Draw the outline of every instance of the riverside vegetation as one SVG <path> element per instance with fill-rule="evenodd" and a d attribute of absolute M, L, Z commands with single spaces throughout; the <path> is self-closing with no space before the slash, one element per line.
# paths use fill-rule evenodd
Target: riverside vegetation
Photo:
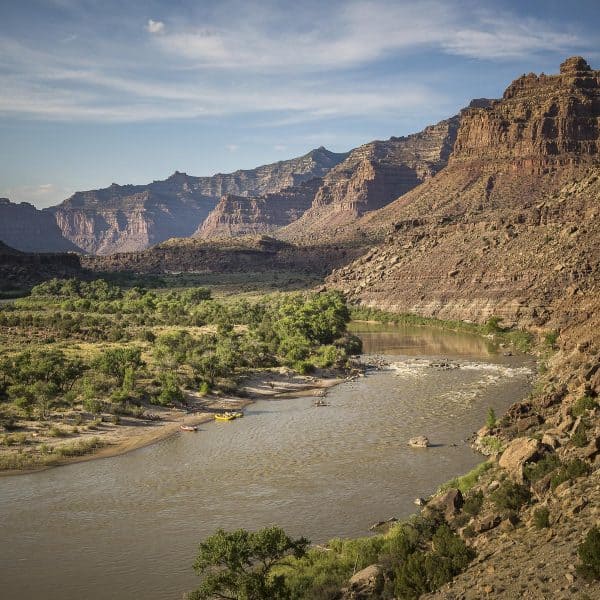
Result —
<path fill-rule="evenodd" d="M 123 419 L 142 423 L 156 418 L 155 407 L 185 407 L 190 395 L 235 393 L 240 375 L 285 366 L 299 373 L 310 373 L 316 368 L 344 368 L 350 355 L 360 351 L 360 340 L 345 332 L 350 315 L 342 295 L 337 292 L 228 296 L 215 301 L 208 288 L 150 290 L 139 287 L 127 289 L 102 279 L 91 281 L 54 279 L 32 288 L 31 295 L 0 307 L 0 426 L 0 469 L 23 469 L 55 464 L 66 458 L 89 453 L 104 445 L 102 434 L 121 425 Z"/>

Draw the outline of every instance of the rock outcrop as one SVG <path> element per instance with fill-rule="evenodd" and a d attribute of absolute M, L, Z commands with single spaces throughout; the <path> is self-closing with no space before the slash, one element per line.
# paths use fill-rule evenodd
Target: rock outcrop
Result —
<path fill-rule="evenodd" d="M 275 271 L 305 273 L 313 275 L 324 276 L 329 272 L 331 265 L 343 265 L 357 256 L 361 250 L 332 245 L 328 246 L 317 245 L 300 247 L 266 236 L 243 236 L 245 237 L 218 239 L 206 241 L 192 238 L 173 239 L 143 251 L 113 254 L 108 256 L 89 256 L 82 259 L 83 265 L 93 271 L 129 271 L 137 273 L 239 273 Z"/>
<path fill-rule="evenodd" d="M 42 251 L 57 252 L 77 251 L 78 249 L 74 244 L 63 236 L 50 211 L 44 210 L 39 210 L 29 203 L 12 203 L 8 198 L 0 198 L 0 239 L 11 247 L 26 252 L 38 252 Z"/>
<path fill-rule="evenodd" d="M 364 216 L 357 225 L 362 235 L 377 244 L 359 260 L 331 276 L 328 284 L 346 291 L 351 299 L 382 308 L 443 318 L 482 321 L 493 315 L 503 318 L 505 324 L 517 323 L 534 326 L 561 326 L 566 318 L 558 312 L 558 305 L 566 295 L 572 304 L 584 295 L 593 294 L 600 265 L 598 220 L 600 191 L 599 130 L 600 106 L 600 72 L 590 70 L 582 59 L 576 58 L 563 62 L 560 75 L 523 76 L 510 85 L 502 99 L 464 110 L 455 146 L 447 167 L 423 184 L 382 209 Z"/>
<path fill-rule="evenodd" d="M 330 238 L 335 238 L 337 228 L 353 222 L 359 217 L 371 211 L 381 208 L 433 176 L 446 165 L 454 144 L 460 118 L 456 116 L 426 128 L 421 132 L 404 137 L 393 137 L 386 141 L 374 141 L 352 150 L 346 159 L 325 175 L 311 207 L 302 217 L 277 235 L 283 239 L 309 243 L 315 234 L 326 235 Z"/>
<path fill-rule="evenodd" d="M 316 193 L 322 182 L 322 178 L 315 178 L 295 186 L 289 187 L 277 192 L 269 193 L 258 196 L 240 196 L 229 194 L 223 196 L 215 208 L 193 236 L 204 239 L 209 239 L 271 233 L 279 228 L 283 227 L 296 220 L 311 206 Z"/>
<path fill-rule="evenodd" d="M 26 289 L 42 281 L 56 277 L 63 278 L 76 276 L 80 277 L 84 275 L 80 263 L 79 255 L 72 253 L 27 253 L 18 251 L 0 242 L 0 291 L 9 291 Z"/>
<path fill-rule="evenodd" d="M 191 236 L 200 229 L 204 221 L 223 195 L 231 194 L 240 196 L 274 194 L 292 186 L 298 186 L 317 177 L 321 177 L 346 157 L 344 153 L 333 153 L 321 147 L 301 157 L 248 170 L 242 170 L 229 174 L 218 174 L 211 177 L 194 177 L 177 171 L 165 181 L 156 181 L 147 185 L 112 185 L 106 189 L 78 192 L 61 204 L 51 210 L 63 235 L 86 253 L 99 254 L 141 250 L 170 238 Z M 274 221 L 280 220 L 282 225 L 288 222 L 279 214 L 273 217 Z M 302 192 L 296 196 L 302 208 L 305 204 Z M 274 207 L 274 202 L 267 201 L 268 207 Z M 293 209 L 289 207 L 288 212 L 293 217 Z M 295 195 L 288 195 L 291 203 Z M 298 217 L 304 208 L 297 211 Z M 213 222 L 220 223 L 216 216 Z"/>

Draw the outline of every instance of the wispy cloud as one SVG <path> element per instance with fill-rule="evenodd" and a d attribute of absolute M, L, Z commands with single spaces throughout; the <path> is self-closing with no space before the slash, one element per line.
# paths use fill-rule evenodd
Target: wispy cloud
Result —
<path fill-rule="evenodd" d="M 98 32 L 64 32 L 63 36 L 20 39 L 0 33 L 0 114 L 48 120 L 131 121 L 201 118 L 219 115 L 261 114 L 269 124 L 287 124 L 358 115 L 383 115 L 433 109 L 446 101 L 434 84 L 405 74 L 416 54 L 427 52 L 494 61 L 512 59 L 543 52 L 562 54 L 590 43 L 582 34 L 540 20 L 524 19 L 509 12 L 483 10 L 465 3 L 433 1 L 410 3 L 387 0 L 353 0 L 325 5 L 302 3 L 302 7 L 267 3 L 223 1 L 213 10 L 165 14 L 165 22 L 127 14 L 125 19 L 97 23 Z M 366 69 L 393 60 L 396 67 L 378 78 Z"/>
<path fill-rule="evenodd" d="M 146 26 L 146 30 L 151 34 L 159 34 L 165 31 L 165 24 L 160 21 L 156 21 L 152 19 L 149 19 Z"/>

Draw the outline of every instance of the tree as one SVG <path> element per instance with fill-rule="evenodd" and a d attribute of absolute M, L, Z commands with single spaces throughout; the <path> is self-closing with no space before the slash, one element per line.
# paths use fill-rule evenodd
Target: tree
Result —
<path fill-rule="evenodd" d="M 116 378 L 119 386 L 123 386 L 126 374 L 130 369 L 129 376 L 133 378 L 136 370 L 143 365 L 141 358 L 141 349 L 138 347 L 119 347 L 106 350 L 96 361 L 95 364 L 99 371 L 105 374 Z"/>
<path fill-rule="evenodd" d="M 273 576 L 271 572 L 273 568 L 289 555 L 299 559 L 305 555 L 310 542 L 304 538 L 293 540 L 279 527 L 273 526 L 254 532 L 239 529 L 232 532 L 227 532 L 221 529 L 200 544 L 199 553 L 194 564 L 194 569 L 202 579 L 200 587 L 188 596 L 189 600 L 206 600 L 212 598 L 219 598 L 233 600 L 285 600 L 291 598 L 290 591 L 282 576 Z"/>

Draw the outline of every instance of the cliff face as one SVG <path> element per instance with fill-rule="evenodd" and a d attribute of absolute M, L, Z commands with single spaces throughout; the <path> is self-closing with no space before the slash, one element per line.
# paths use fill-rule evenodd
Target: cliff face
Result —
<path fill-rule="evenodd" d="M 55 252 L 66 251 L 76 251 L 79 249 L 63 236 L 50 212 L 36 209 L 33 205 L 26 203 L 15 204 L 4 198 L 0 198 L 0 240 L 12 247 L 26 252 L 49 251 Z"/>
<path fill-rule="evenodd" d="M 433 178 L 381 210 L 364 217 L 358 223 L 361 232 L 373 240 L 385 239 L 365 256 L 331 276 L 329 283 L 348 292 L 350 297 L 375 306 L 450 319 L 484 320 L 493 314 L 503 317 L 505 321 L 537 326 L 560 326 L 568 320 L 566 307 L 558 308 L 565 295 L 573 305 L 597 291 L 600 263 L 598 217 L 600 213 L 600 163 L 598 154 L 600 106 L 600 72 L 590 70 L 583 59 L 573 57 L 562 64 L 560 76 L 525 75 L 510 85 L 502 99 L 491 103 L 487 108 L 471 108 L 464 111 L 453 154 L 447 167 Z"/>
<path fill-rule="evenodd" d="M 229 194 L 223 196 L 218 204 L 194 235 L 203 239 L 212 239 L 222 237 L 231 237 L 269 233 L 298 219 L 311 205 L 316 193 L 323 179 L 315 178 L 296 186 L 285 188 L 279 192 L 269 193 L 254 197 L 246 197 Z"/>
<path fill-rule="evenodd" d="M 278 234 L 283 239 L 309 242 L 315 233 L 335 237 L 337 227 L 353 222 L 360 216 L 384 206 L 433 176 L 446 165 L 455 141 L 459 120 L 457 116 L 429 127 L 419 133 L 403 137 L 393 137 L 386 141 L 375 141 L 351 151 L 348 157 L 326 175 L 310 209 L 297 221 Z"/>
<path fill-rule="evenodd" d="M 107 254 L 115 252 L 142 249 L 171 237 L 191 235 L 216 204 L 216 200 L 189 189 L 185 181 L 179 184 L 169 183 L 151 184 L 150 189 L 144 189 L 140 186 L 112 186 L 104 190 L 89 192 L 78 192 L 54 210 L 55 219 L 63 234 L 86 252 L 93 254 Z"/>
<path fill-rule="evenodd" d="M 77 193 L 53 210 L 58 225 L 64 236 L 88 253 L 109 254 L 115 252 L 140 250 L 170 238 L 190 236 L 196 232 L 224 193 L 242 195 L 276 193 L 289 186 L 293 186 L 322 175 L 345 158 L 347 154 L 338 154 L 330 152 L 324 148 L 319 148 L 301 157 L 230 174 L 219 174 L 212 177 L 192 177 L 178 171 L 166 180 L 138 186 L 131 185 L 121 186 L 114 184 L 108 188 Z"/>

